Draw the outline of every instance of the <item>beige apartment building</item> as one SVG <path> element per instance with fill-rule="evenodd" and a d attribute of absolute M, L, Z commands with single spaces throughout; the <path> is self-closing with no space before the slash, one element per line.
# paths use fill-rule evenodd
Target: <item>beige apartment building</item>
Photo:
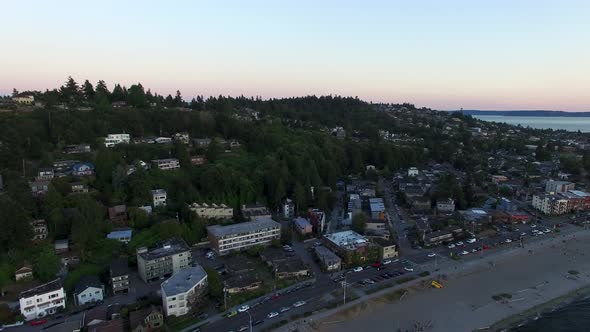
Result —
<path fill-rule="evenodd" d="M 190 210 L 194 212 L 198 216 L 202 218 L 211 219 L 231 219 L 233 216 L 233 209 L 223 204 L 218 205 L 214 203 L 212 204 L 208 204 L 204 203 L 200 204 L 196 203 L 192 203 L 189 207 Z"/>
<path fill-rule="evenodd" d="M 224 255 L 234 251 L 245 250 L 256 245 L 269 245 L 273 239 L 280 239 L 281 231 L 281 225 L 277 222 L 269 218 L 260 218 L 253 221 L 224 226 L 216 225 L 207 227 L 208 236 L 212 247 L 219 255 Z"/>
<path fill-rule="evenodd" d="M 137 249 L 137 261 L 139 274 L 142 280 L 146 282 L 163 277 L 167 277 L 190 265 L 191 261 L 191 252 L 189 247 L 183 239 L 173 238 L 168 240 L 160 242 L 155 246 L 151 248 L 142 247 Z"/>

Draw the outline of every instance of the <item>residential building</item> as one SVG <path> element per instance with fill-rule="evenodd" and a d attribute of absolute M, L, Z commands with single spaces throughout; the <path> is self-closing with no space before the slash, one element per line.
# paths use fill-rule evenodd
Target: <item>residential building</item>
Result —
<path fill-rule="evenodd" d="M 307 219 L 299 217 L 294 220 L 294 223 L 295 229 L 298 233 L 302 235 L 306 235 L 309 234 L 313 232 L 313 228 L 311 224 Z"/>
<path fill-rule="evenodd" d="M 506 212 L 516 211 L 516 206 L 510 199 L 503 197 L 502 196 L 499 200 L 497 207 L 497 209 Z"/>
<path fill-rule="evenodd" d="M 70 189 L 72 194 L 79 194 L 88 193 L 89 191 L 89 187 L 87 184 L 80 182 L 73 182 L 75 183 L 70 183 Z"/>
<path fill-rule="evenodd" d="M 574 190 L 575 188 L 575 184 L 571 182 L 565 181 L 558 181 L 550 180 L 546 182 L 545 187 L 545 192 L 550 193 L 557 193 L 566 192 L 570 190 Z"/>
<path fill-rule="evenodd" d="M 183 269 L 174 274 L 167 280 L 161 284 L 162 300 L 164 312 L 166 316 L 181 316 L 190 312 L 192 307 L 196 304 L 205 291 L 207 286 L 207 272 L 199 265 Z"/>
<path fill-rule="evenodd" d="M 128 134 L 109 134 L 105 139 L 104 143 L 106 147 L 113 147 L 119 144 L 129 144 L 130 142 L 130 135 Z"/>
<path fill-rule="evenodd" d="M 287 198 L 282 202 L 281 207 L 281 212 L 284 218 L 291 218 L 295 216 L 295 205 L 291 199 Z"/>
<path fill-rule="evenodd" d="M 409 177 L 414 177 L 418 175 L 419 175 L 419 170 L 415 167 L 411 167 L 409 168 L 407 173 Z"/>
<path fill-rule="evenodd" d="M 397 249 L 397 246 L 393 241 L 381 238 L 374 237 L 370 239 L 374 244 L 378 245 L 379 249 L 379 258 L 381 261 L 398 257 L 399 253 Z"/>
<path fill-rule="evenodd" d="M 269 245 L 271 241 L 280 239 L 281 225 L 277 222 L 269 218 L 260 218 L 253 221 L 229 225 L 225 226 L 217 225 L 207 227 L 208 236 L 212 247 L 219 255 L 224 255 L 233 251 L 237 251 L 244 250 L 257 245 Z"/>
<path fill-rule="evenodd" d="M 255 205 L 242 205 L 241 208 L 241 212 L 243 217 L 247 220 L 253 220 L 257 218 L 271 218 L 272 216 L 270 211 L 266 206 L 257 204 L 253 204 Z"/>
<path fill-rule="evenodd" d="M 117 206 L 110 207 L 107 209 L 109 221 L 118 222 L 126 221 L 128 218 L 127 209 L 126 205 L 115 205 Z"/>
<path fill-rule="evenodd" d="M 72 175 L 77 176 L 90 176 L 94 174 L 95 168 L 94 164 L 87 162 L 83 162 L 85 163 L 77 163 L 72 166 Z"/>
<path fill-rule="evenodd" d="M 35 178 L 37 181 L 49 180 L 52 180 L 54 177 L 54 170 L 51 168 L 42 168 L 38 170 L 37 175 Z"/>
<path fill-rule="evenodd" d="M 410 199 L 410 204 L 413 210 L 416 211 L 427 211 L 431 209 L 431 201 L 429 197 L 414 197 Z"/>
<path fill-rule="evenodd" d="M 162 170 L 172 170 L 179 169 L 180 167 L 180 163 L 178 159 L 174 158 L 168 158 L 166 159 L 160 159 L 152 160 L 151 162 L 153 166 L 158 168 Z"/>
<path fill-rule="evenodd" d="M 568 190 L 567 192 L 563 192 L 559 194 L 559 195 L 568 200 L 568 211 L 573 213 L 577 213 L 581 211 L 585 211 L 590 210 L 590 193 L 578 190 Z"/>
<path fill-rule="evenodd" d="M 372 219 L 384 220 L 385 218 L 385 208 L 384 203 L 382 198 L 369 198 L 369 203 L 370 215 Z"/>
<path fill-rule="evenodd" d="M 137 257 L 138 271 L 141 278 L 145 282 L 172 275 L 180 270 L 189 266 L 191 262 L 191 252 L 189 247 L 183 239 L 173 238 L 168 240 L 160 242 L 155 246 L 151 248 L 142 247 L 137 249 Z"/>
<path fill-rule="evenodd" d="M 185 132 L 179 132 L 174 135 L 174 140 L 180 142 L 184 144 L 189 144 L 190 142 L 190 140 L 189 133 Z"/>
<path fill-rule="evenodd" d="M 503 175 L 492 175 L 491 179 L 492 181 L 492 183 L 497 184 L 508 181 L 509 180 L 508 177 L 507 177 Z"/>
<path fill-rule="evenodd" d="M 64 146 L 63 152 L 67 154 L 75 154 L 90 153 L 91 151 L 91 146 L 88 144 L 80 144 L 78 145 L 69 145 L 65 147 Z"/>
<path fill-rule="evenodd" d="M 455 211 L 455 204 L 453 199 L 451 198 L 446 198 L 448 199 L 441 200 L 437 200 L 437 210 L 438 212 L 447 213 L 451 213 Z"/>
<path fill-rule="evenodd" d="M 308 277 L 311 271 L 309 267 L 299 258 L 292 258 L 285 261 L 278 262 L 272 266 L 276 278 L 280 280 L 287 279 L 299 278 L 303 278 Z"/>
<path fill-rule="evenodd" d="M 547 215 L 560 215 L 568 213 L 568 200 L 561 196 L 548 194 L 541 194 L 539 195 L 533 195 L 532 204 L 533 208 L 538 210 Z"/>
<path fill-rule="evenodd" d="M 128 292 L 130 287 L 129 276 L 129 270 L 128 263 L 126 258 L 118 258 L 111 262 L 109 271 L 111 288 L 114 294 L 124 293 Z"/>
<path fill-rule="evenodd" d="M 91 303 L 95 303 L 103 301 L 104 297 L 104 285 L 100 281 L 97 276 L 83 276 L 76 284 L 74 290 L 74 299 L 77 305 L 81 306 L 87 304 Z"/>
<path fill-rule="evenodd" d="M 14 275 L 16 281 L 24 280 L 28 280 L 33 278 L 33 271 L 32 267 L 26 264 L 22 266 L 22 267 L 15 271 Z"/>
<path fill-rule="evenodd" d="M 247 292 L 256 290 L 260 288 L 262 284 L 262 280 L 261 280 L 256 276 L 250 273 L 243 273 L 239 274 L 234 274 L 230 277 L 224 282 L 224 289 L 229 295 L 243 292 Z"/>
<path fill-rule="evenodd" d="M 43 195 L 47 192 L 49 188 L 50 182 L 49 180 L 41 180 L 37 181 L 33 181 L 29 183 L 33 195 L 38 196 Z"/>
<path fill-rule="evenodd" d="M 424 233 L 423 241 L 426 246 L 435 246 L 440 244 L 444 242 L 448 242 L 453 240 L 454 239 L 453 232 L 449 230 L 441 230 L 433 232 L 425 234 Z"/>
<path fill-rule="evenodd" d="M 67 160 L 61 159 L 63 160 L 57 160 L 53 162 L 53 169 L 56 177 L 57 176 L 62 176 L 71 175 L 73 167 L 76 164 L 81 162 L 77 160 Z"/>
<path fill-rule="evenodd" d="M 47 238 L 48 234 L 48 230 L 46 221 L 44 219 L 40 219 L 38 220 L 32 220 L 31 224 L 33 231 L 33 236 L 32 240 L 37 241 L 44 240 Z"/>
<path fill-rule="evenodd" d="M 155 143 L 160 144 L 168 144 L 172 143 L 172 140 L 174 140 L 170 137 L 156 137 L 155 139 Z"/>
<path fill-rule="evenodd" d="M 191 156 L 190 159 L 191 165 L 196 166 L 198 166 L 203 165 L 207 163 L 207 159 L 205 155 L 193 155 L 195 156 Z"/>
<path fill-rule="evenodd" d="M 64 290 L 60 279 L 57 279 L 28 290 L 21 293 L 19 299 L 20 311 L 26 321 L 40 318 L 55 313 L 61 309 L 65 309 L 65 303 L 66 299 Z"/>
<path fill-rule="evenodd" d="M 151 332 L 163 328 L 164 322 L 164 317 L 161 308 L 153 306 L 152 307 L 135 311 L 129 312 L 129 320 L 131 332 Z"/>
<path fill-rule="evenodd" d="M 57 254 L 64 253 L 69 251 L 69 240 L 67 239 L 58 239 L 60 240 L 55 240 L 54 245 L 55 253 Z"/>
<path fill-rule="evenodd" d="M 204 148 L 208 147 L 211 143 L 213 141 L 209 138 L 206 138 L 202 139 L 193 139 L 193 144 L 197 146 L 197 147 Z"/>
<path fill-rule="evenodd" d="M 132 235 L 132 229 L 121 229 L 119 230 L 115 230 L 106 235 L 108 239 L 111 239 L 116 240 L 123 243 L 127 244 L 131 241 Z"/>
<path fill-rule="evenodd" d="M 325 228 L 326 220 L 326 218 L 325 214 L 322 210 L 315 208 L 310 208 L 308 211 L 308 216 L 307 214 L 308 219 L 312 225 L 315 232 L 319 234 L 323 233 Z"/>
<path fill-rule="evenodd" d="M 340 271 L 342 263 L 342 259 L 337 255 L 333 252 L 327 248 L 323 246 L 316 246 L 314 249 L 316 257 L 318 258 L 323 271 L 329 272 Z"/>
<path fill-rule="evenodd" d="M 153 206 L 154 208 L 160 206 L 166 206 L 167 204 L 167 194 L 166 190 L 162 189 L 158 189 L 154 190 L 151 190 Z"/>
<path fill-rule="evenodd" d="M 218 205 L 214 203 L 209 205 L 210 204 L 204 203 L 200 204 L 196 203 L 192 203 L 188 208 L 195 213 L 199 217 L 207 219 L 231 219 L 233 216 L 233 209 L 223 204 Z"/>
<path fill-rule="evenodd" d="M 20 95 L 11 98 L 14 103 L 25 105 L 33 105 L 35 100 L 34 96 L 32 95 Z"/>

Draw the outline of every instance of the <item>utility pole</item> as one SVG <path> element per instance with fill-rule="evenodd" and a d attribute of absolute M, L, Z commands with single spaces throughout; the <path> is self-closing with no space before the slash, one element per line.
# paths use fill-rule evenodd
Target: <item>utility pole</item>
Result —
<path fill-rule="evenodd" d="M 224 307 L 227 312 L 227 288 L 225 287 L 223 288 L 224 296 Z"/>
<path fill-rule="evenodd" d="M 343 292 L 343 305 L 347 304 L 346 303 L 346 296 L 347 280 L 347 273 L 345 273 L 345 277 L 343 282 L 342 285 L 344 289 Z"/>

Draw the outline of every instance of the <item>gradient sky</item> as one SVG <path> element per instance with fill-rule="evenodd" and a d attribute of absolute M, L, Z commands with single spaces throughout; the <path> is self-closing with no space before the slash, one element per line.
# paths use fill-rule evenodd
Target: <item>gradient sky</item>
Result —
<path fill-rule="evenodd" d="M 575 111 L 590 111 L 590 0 L 516 0 L 330 1 L 326 0 L 170 1 L 109 0 L 97 1 L 54 1 L 2 1 L 0 27 L 0 93 L 9 94 L 14 87 L 19 90 L 52 88 L 61 85 L 70 74 L 79 82 L 105 80 L 111 88 L 115 82 L 128 85 L 138 81 L 160 94 L 174 93 L 179 88 L 186 100 L 196 95 L 257 95 L 263 98 L 315 94 L 335 94 L 356 96 L 374 102 L 409 102 L 438 109 L 551 109 Z"/>

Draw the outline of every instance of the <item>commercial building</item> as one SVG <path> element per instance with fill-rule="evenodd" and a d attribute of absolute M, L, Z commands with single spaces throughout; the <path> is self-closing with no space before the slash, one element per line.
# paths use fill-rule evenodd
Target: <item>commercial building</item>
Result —
<path fill-rule="evenodd" d="M 179 169 L 180 167 L 180 163 L 178 159 L 174 158 L 169 158 L 167 159 L 161 159 L 151 160 L 152 165 L 162 170 L 172 170 Z"/>
<path fill-rule="evenodd" d="M 233 216 L 233 209 L 223 204 L 218 205 L 214 203 L 209 205 L 205 203 L 201 204 L 196 203 L 192 203 L 188 208 L 192 211 L 198 216 L 202 218 L 211 219 L 231 219 Z"/>
<path fill-rule="evenodd" d="M 558 181 L 550 180 L 546 182 L 545 188 L 545 192 L 550 193 L 557 193 L 566 192 L 570 190 L 574 190 L 575 188 L 575 184 L 571 182 L 563 181 Z"/>
<path fill-rule="evenodd" d="M 146 282 L 160 278 L 169 276 L 190 265 L 191 261 L 191 252 L 189 247 L 183 239 L 173 238 L 168 240 L 160 242 L 155 246 L 151 248 L 142 247 L 137 249 L 137 257 L 138 271 L 141 279 Z"/>
<path fill-rule="evenodd" d="M 280 239 L 281 225 L 277 222 L 269 218 L 261 218 L 253 221 L 229 225 L 225 226 L 217 225 L 207 227 L 208 236 L 212 247 L 219 255 L 224 255 L 233 251 L 237 251 L 244 250 L 257 245 L 269 245 L 272 240 Z"/>
<path fill-rule="evenodd" d="M 105 139 L 104 143 L 106 147 L 113 147 L 119 144 L 129 144 L 130 142 L 130 135 L 128 134 L 109 134 Z"/>
<path fill-rule="evenodd" d="M 371 244 L 367 238 L 353 231 L 343 231 L 335 233 L 326 234 L 323 239 L 324 245 L 341 257 L 345 265 L 353 265 L 362 263 L 368 261 L 377 261 L 379 254 L 379 248 Z"/>
<path fill-rule="evenodd" d="M 151 190 L 152 197 L 153 207 L 164 206 L 168 205 L 167 204 L 167 194 L 166 190 L 162 189 L 157 189 L 155 190 Z"/>
<path fill-rule="evenodd" d="M 163 308 L 166 316 L 181 316 L 190 312 L 192 306 L 194 306 L 206 289 L 207 285 L 207 273 L 199 264 L 182 270 L 172 275 L 169 279 L 162 283 L 161 288 Z"/>
<path fill-rule="evenodd" d="M 47 316 L 48 315 L 56 313 L 59 309 L 65 309 L 65 293 L 60 278 L 49 282 L 23 292 L 20 295 L 19 304 L 21 313 L 27 321 Z"/>
<path fill-rule="evenodd" d="M 321 267 L 324 271 L 329 272 L 340 271 L 342 263 L 342 259 L 337 255 L 333 252 L 327 248 L 323 246 L 316 246 L 314 249 L 316 257 L 319 259 Z"/>
<path fill-rule="evenodd" d="M 385 208 L 384 203 L 382 198 L 369 198 L 369 207 L 372 219 L 384 220 L 385 218 Z"/>
<path fill-rule="evenodd" d="M 109 272 L 111 288 L 112 288 L 113 294 L 126 293 L 129 291 L 130 284 L 129 280 L 129 276 L 130 270 L 128 266 L 127 258 L 120 258 L 114 260 L 111 262 Z"/>

